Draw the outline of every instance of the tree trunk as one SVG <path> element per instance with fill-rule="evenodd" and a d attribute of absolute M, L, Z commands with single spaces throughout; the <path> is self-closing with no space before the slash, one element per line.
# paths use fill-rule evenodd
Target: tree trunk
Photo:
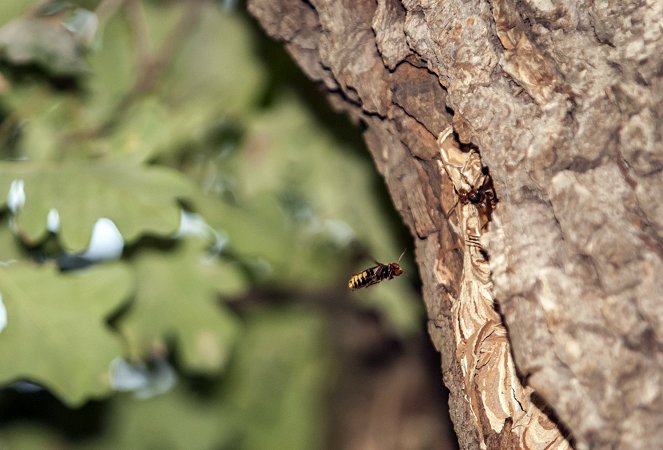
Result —
<path fill-rule="evenodd" d="M 662 145 L 663 3 L 650 0 L 596 1 L 493 0 L 485 2 L 413 0 L 250 0 L 249 9 L 271 36 L 280 40 L 309 77 L 324 84 L 333 105 L 366 125 L 365 138 L 380 173 L 385 177 L 395 205 L 415 237 L 432 340 L 441 353 L 444 380 L 451 393 L 450 410 L 461 448 L 600 448 L 645 449 L 661 448 L 663 437 L 663 301 L 663 204 Z M 492 215 L 492 189 L 482 164 L 489 169 L 498 202 Z"/>

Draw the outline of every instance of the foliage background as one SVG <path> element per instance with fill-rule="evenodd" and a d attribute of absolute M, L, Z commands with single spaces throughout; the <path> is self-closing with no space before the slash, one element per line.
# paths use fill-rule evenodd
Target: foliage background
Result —
<path fill-rule="evenodd" d="M 0 320 L 0 384 L 0 448 L 129 448 L 133 449 L 290 448 L 449 448 L 435 359 L 424 336 L 417 277 L 410 253 L 403 259 L 407 275 L 362 292 L 348 293 L 347 277 L 370 263 L 372 255 L 383 261 L 395 259 L 409 243 L 362 148 L 357 130 L 317 102 L 315 87 L 307 83 L 277 46 L 264 40 L 234 2 L 105 0 L 39 4 L 29 1 L 0 2 L 0 192 L 5 192 L 0 230 Z M 96 220 L 110 218 L 123 237 L 122 257 L 91 261 L 85 256 Z M 24 187 L 25 203 L 16 207 L 10 194 L 19 181 Z M 57 210 L 57 227 L 46 219 Z"/>

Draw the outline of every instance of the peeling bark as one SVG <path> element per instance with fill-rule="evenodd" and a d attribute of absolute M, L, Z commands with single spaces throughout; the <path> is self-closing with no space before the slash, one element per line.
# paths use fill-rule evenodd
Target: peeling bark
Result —
<path fill-rule="evenodd" d="M 543 448 L 544 441 L 524 438 L 549 434 L 549 448 L 563 448 L 567 437 L 576 448 L 653 449 L 663 441 L 663 301 L 663 204 L 658 198 L 663 191 L 662 98 L 663 3 L 650 0 L 613 2 L 516 0 L 476 2 L 417 0 L 250 0 L 249 9 L 270 35 L 280 40 L 309 77 L 325 86 L 332 104 L 366 125 L 365 139 L 396 206 L 415 237 L 431 337 L 442 356 L 443 379 L 450 391 L 450 412 L 462 448 Z M 458 188 L 474 179 L 451 179 L 435 140 L 451 124 L 461 145 L 471 144 L 490 170 L 499 202 L 488 227 L 476 229 L 477 204 L 456 204 Z M 481 314 L 458 303 L 468 286 L 468 274 L 479 264 L 479 280 L 490 295 L 483 300 Z M 467 230 L 472 228 L 489 256 L 490 274 L 476 247 L 466 243 Z M 500 393 L 508 381 L 516 393 L 509 400 Z M 494 355 L 475 351 L 484 348 L 496 349 Z M 534 405 L 528 417 L 526 403 Z"/>

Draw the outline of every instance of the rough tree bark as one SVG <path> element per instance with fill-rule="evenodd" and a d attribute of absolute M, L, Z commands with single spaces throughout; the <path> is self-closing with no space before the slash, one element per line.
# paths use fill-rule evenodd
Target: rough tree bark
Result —
<path fill-rule="evenodd" d="M 433 341 L 441 353 L 444 381 L 450 391 L 450 409 L 461 448 L 595 448 L 660 449 L 663 442 L 663 224 L 663 155 L 661 118 L 663 114 L 663 3 L 655 0 L 590 1 L 548 0 L 491 0 L 482 2 L 413 0 L 249 0 L 249 9 L 271 36 L 280 40 L 307 75 L 325 86 L 332 104 L 366 125 L 365 138 L 379 171 L 385 178 L 395 205 L 414 234 Z M 458 195 L 482 183 L 481 164 L 489 168 L 499 202 L 487 227 L 480 197 L 456 204 Z"/>

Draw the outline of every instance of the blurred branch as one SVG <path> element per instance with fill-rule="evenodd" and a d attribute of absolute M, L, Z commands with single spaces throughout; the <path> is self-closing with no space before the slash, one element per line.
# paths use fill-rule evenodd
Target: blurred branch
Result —
<path fill-rule="evenodd" d="M 193 0 L 182 3 L 184 8 L 183 14 L 172 32 L 167 36 L 156 54 L 151 54 L 147 48 L 147 29 L 145 25 L 145 20 L 139 0 L 129 0 L 127 12 L 131 24 L 135 26 L 134 30 L 139 57 L 144 56 L 143 61 L 139 67 L 139 72 L 134 86 L 119 103 L 116 113 L 124 112 L 136 99 L 151 91 L 163 74 L 164 70 L 172 60 L 190 32 L 199 20 L 202 7 L 207 0 Z"/>
<path fill-rule="evenodd" d="M 138 67 L 139 78 L 144 73 L 149 72 L 149 67 L 154 56 L 151 50 L 148 27 L 142 2 L 137 0 L 126 0 L 125 11 L 125 15 L 132 33 L 135 50 L 136 67 Z"/>
<path fill-rule="evenodd" d="M 105 122 L 97 126 L 68 133 L 64 138 L 64 142 L 93 139 L 101 137 L 109 133 L 120 121 L 123 117 L 125 112 L 139 99 L 151 92 L 155 87 L 166 69 L 185 41 L 187 35 L 193 30 L 201 15 L 202 6 L 209 0 L 190 0 L 181 3 L 183 10 L 179 21 L 155 53 L 150 50 L 149 39 L 149 33 L 142 5 L 140 0 L 107 0 L 108 3 L 124 3 L 124 8 L 129 25 L 132 31 L 136 49 L 137 69 L 137 74 L 134 84 L 119 101 Z"/>
<path fill-rule="evenodd" d="M 100 25 L 105 23 L 109 18 L 114 16 L 118 10 L 122 7 L 126 0 L 103 0 L 98 6 L 95 11 L 95 13 L 99 21 Z"/>

